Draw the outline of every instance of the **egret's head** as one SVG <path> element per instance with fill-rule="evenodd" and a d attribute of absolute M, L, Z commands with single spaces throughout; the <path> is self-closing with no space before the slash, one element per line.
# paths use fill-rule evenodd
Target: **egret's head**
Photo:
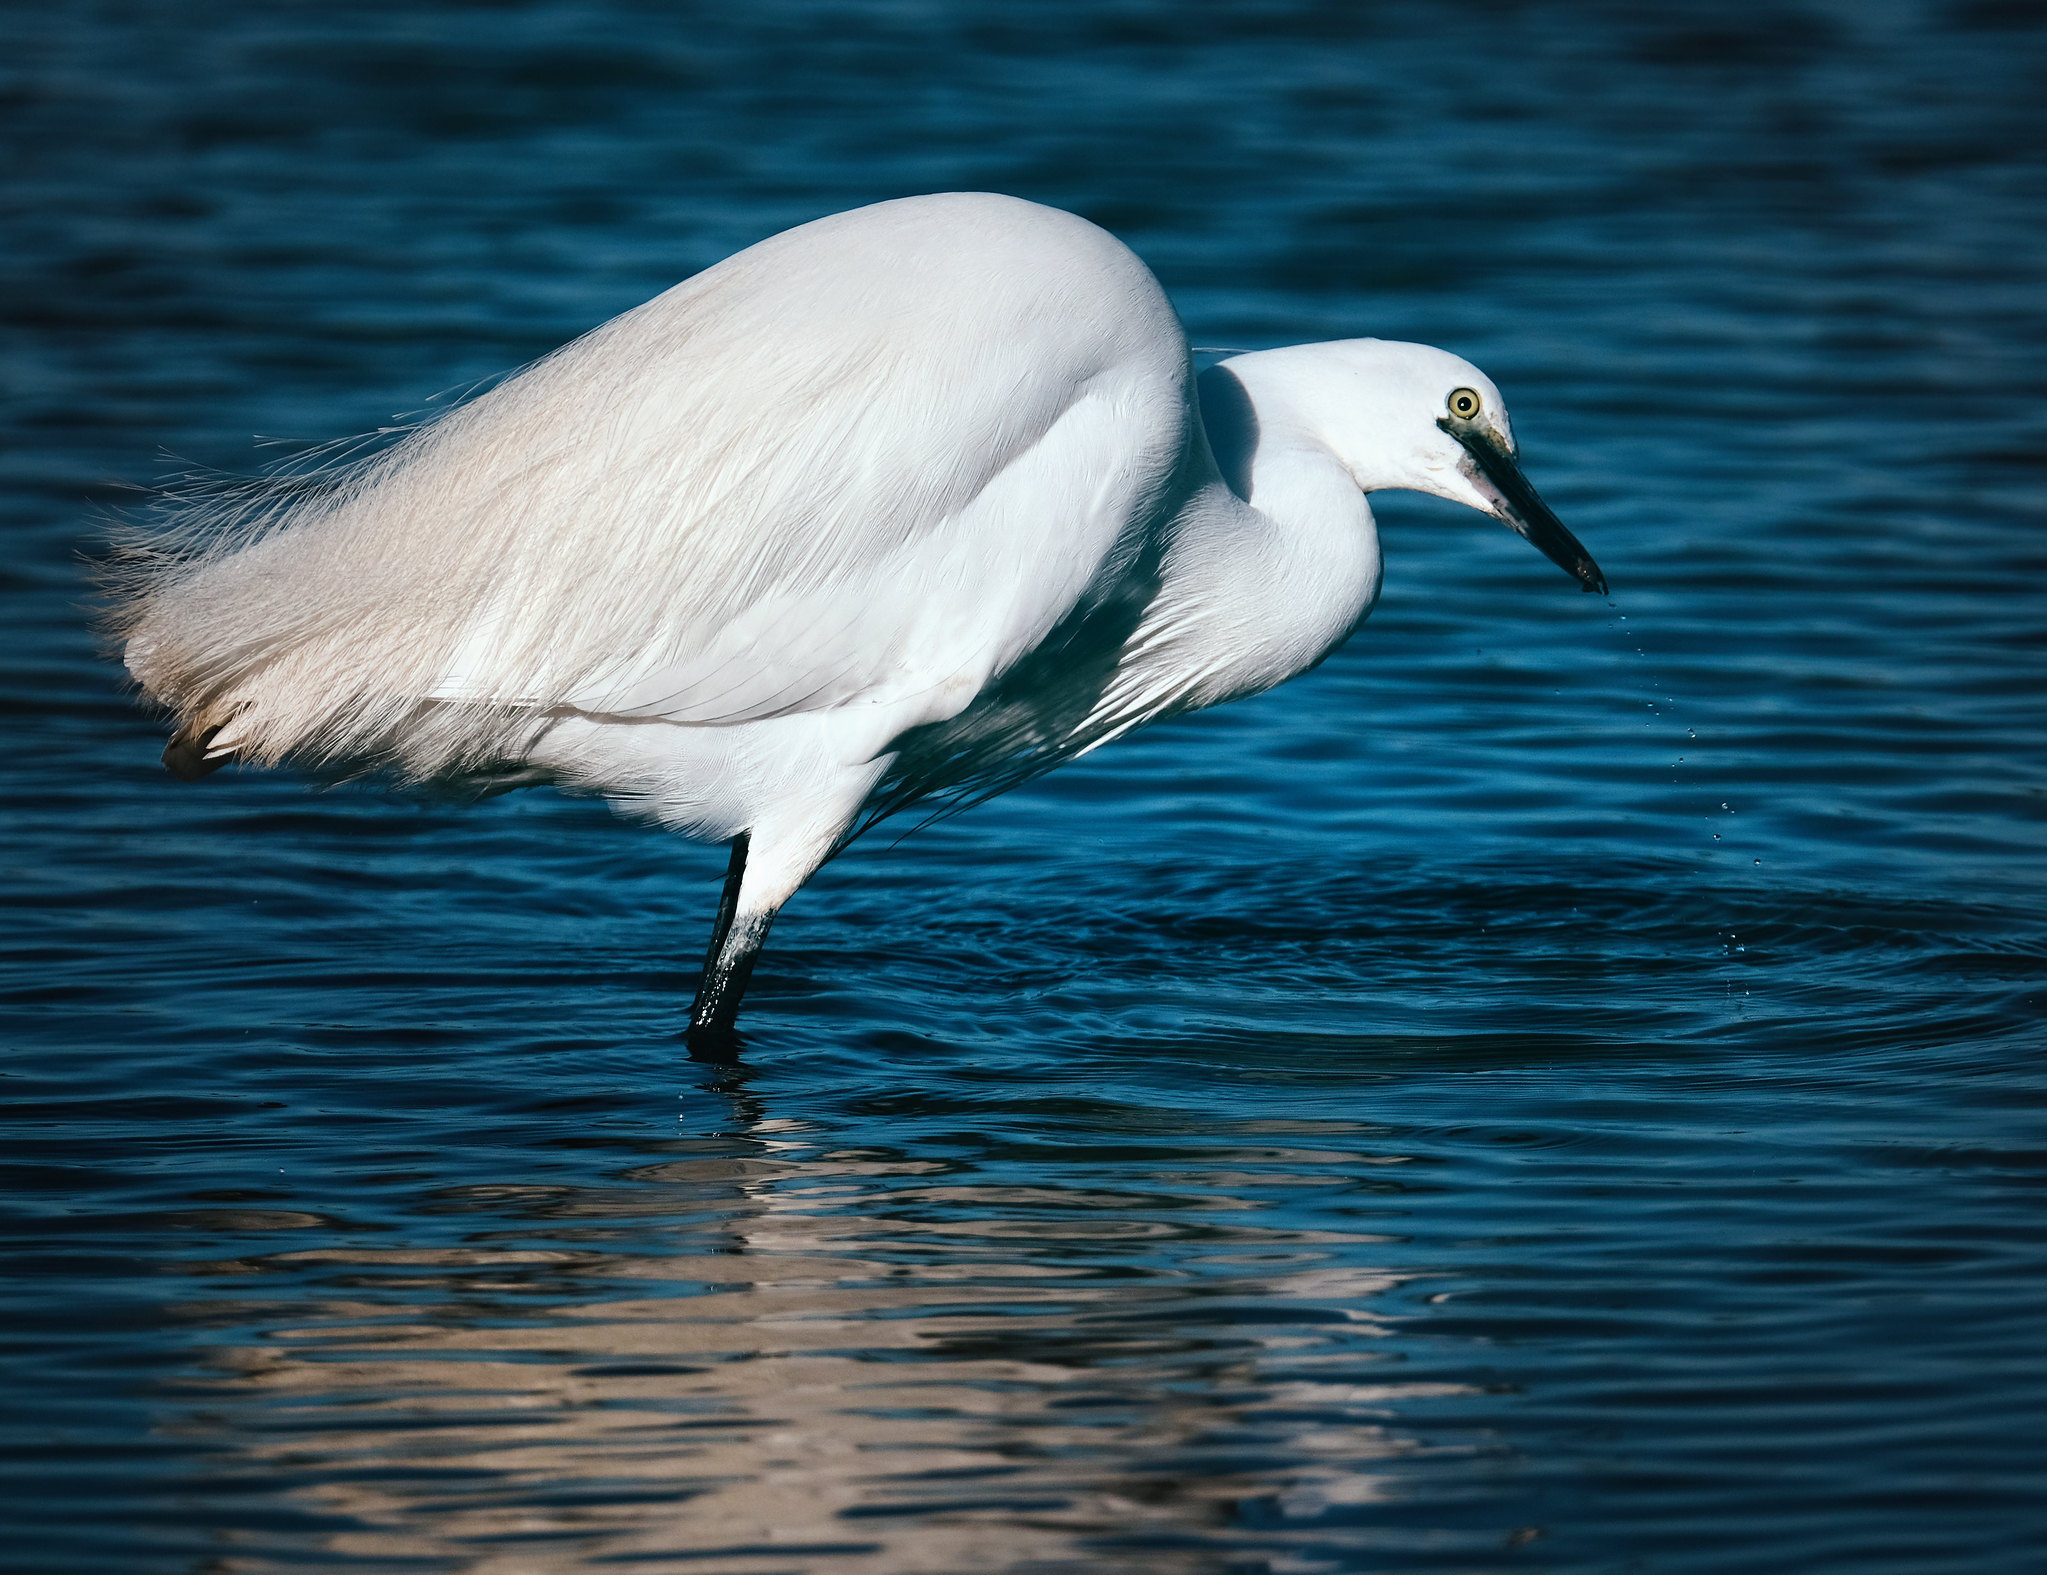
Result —
<path fill-rule="evenodd" d="M 1363 491 L 1402 489 L 1426 492 L 1479 510 L 1502 521 L 1576 578 L 1584 589 L 1605 593 L 1606 583 L 1596 563 L 1522 475 L 1508 413 L 1496 386 L 1482 371 L 1449 352 L 1419 344 L 1363 339 L 1293 347 L 1238 356 L 1210 371 L 1228 371 L 1240 382 L 1262 421 L 1268 411 L 1337 457 Z M 1204 387 L 1204 413 L 1212 402 Z"/>

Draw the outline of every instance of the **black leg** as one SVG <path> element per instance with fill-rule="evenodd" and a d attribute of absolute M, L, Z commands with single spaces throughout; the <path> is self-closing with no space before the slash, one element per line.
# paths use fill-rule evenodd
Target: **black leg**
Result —
<path fill-rule="evenodd" d="M 750 842 L 749 833 L 741 832 L 732 840 L 727 871 L 705 965 L 704 981 L 707 985 L 726 942 L 736 913 Z"/>
<path fill-rule="evenodd" d="M 756 960 L 768 933 L 772 916 L 754 916 L 733 926 L 719 959 L 709 965 L 692 1009 L 690 1031 L 693 1039 L 700 1034 L 729 1035 Z"/>
<path fill-rule="evenodd" d="M 755 916 L 740 924 L 736 920 L 749 843 L 748 835 L 742 832 L 734 839 L 730 863 L 703 975 L 691 1010 L 689 1034 L 693 1048 L 713 1040 L 728 1041 L 740 1002 L 757 956 L 767 934 L 773 916 Z"/>

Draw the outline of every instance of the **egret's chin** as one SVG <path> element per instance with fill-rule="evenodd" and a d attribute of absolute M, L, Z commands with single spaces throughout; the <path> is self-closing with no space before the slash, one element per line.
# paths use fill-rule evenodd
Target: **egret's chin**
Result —
<path fill-rule="evenodd" d="M 1513 455 L 1487 427 L 1447 417 L 1438 419 L 1437 425 L 1455 438 L 1471 457 L 1475 472 L 1470 478 L 1496 517 L 1579 581 L 1583 589 L 1605 594 L 1608 586 L 1595 561 L 1528 482 Z"/>

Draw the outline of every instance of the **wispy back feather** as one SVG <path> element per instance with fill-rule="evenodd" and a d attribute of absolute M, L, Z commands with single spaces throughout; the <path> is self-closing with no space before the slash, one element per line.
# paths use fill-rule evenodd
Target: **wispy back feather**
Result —
<path fill-rule="evenodd" d="M 735 680 L 729 637 L 763 623 L 802 633 L 858 586 L 880 581 L 1047 433 L 1100 367 L 1060 362 L 1070 313 L 1100 311 L 1103 274 L 1129 265 L 1114 315 L 1128 331 L 1097 348 L 1102 362 L 1143 344 L 1169 309 L 1140 263 L 1078 219 L 1066 238 L 1084 267 L 1047 261 L 1044 210 L 1029 209 L 1031 269 L 1019 266 L 1004 198 L 936 199 L 877 223 L 878 208 L 827 219 L 760 244 L 602 327 L 381 451 L 314 470 L 170 499 L 160 520 L 115 566 L 116 620 L 134 676 L 178 716 L 183 737 L 216 736 L 244 761 L 390 770 L 418 780 L 519 760 L 535 732 L 563 708 L 716 723 L 831 702 L 881 679 L 897 654 L 868 640 L 791 635 L 792 670 Z M 982 203 L 967 251 L 954 202 Z M 1091 298 L 1061 296 L 1077 277 Z"/>

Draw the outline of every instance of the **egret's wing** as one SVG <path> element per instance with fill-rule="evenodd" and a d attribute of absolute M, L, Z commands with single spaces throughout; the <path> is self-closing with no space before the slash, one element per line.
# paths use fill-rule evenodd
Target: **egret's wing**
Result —
<path fill-rule="evenodd" d="M 802 452 L 801 433 L 763 432 L 763 445 L 788 468 L 750 498 L 670 514 L 673 563 L 649 562 L 640 575 L 604 574 L 604 588 L 565 596 L 555 553 L 507 581 L 433 688 L 434 697 L 571 708 L 710 725 L 899 694 L 907 688 L 987 676 L 1033 644 L 1083 595 L 1171 461 L 1172 414 L 1124 368 L 1108 368 L 1069 388 L 1042 388 L 1038 408 L 1017 408 L 1016 384 L 962 388 L 941 421 L 909 423 L 875 441 L 858 474 L 833 473 Z M 1004 394 L 1003 426 L 959 437 L 972 395 L 994 404 Z M 590 610 L 602 609 L 604 628 L 557 655 Z M 928 470 L 945 469 L 953 485 L 931 497 Z"/>
<path fill-rule="evenodd" d="M 1119 561 L 1118 550 L 1172 463 L 1170 410 L 1146 409 L 1145 392 L 1122 370 L 1097 374 L 1062 410 L 1018 423 L 1016 454 L 981 454 L 979 465 L 958 465 L 960 494 L 929 505 L 922 516 L 882 492 L 855 552 L 815 576 L 775 573 L 774 559 L 799 551 L 810 526 L 800 514 L 774 518 L 696 625 L 596 672 L 564 702 L 585 711 L 703 724 L 739 721 L 848 703 L 912 703 L 913 721 L 948 715 L 1037 642 Z"/>
<path fill-rule="evenodd" d="M 1074 217 L 998 197 L 914 199 L 837 216 L 766 241 L 601 328 L 401 445 L 327 500 L 238 551 L 202 562 L 157 592 L 165 617 L 139 619 L 147 664 L 175 675 L 174 649 L 206 615 L 229 628 L 208 706 L 235 719 L 236 747 L 258 757 L 374 739 L 418 771 L 488 750 L 508 711 L 562 708 L 708 724 L 929 691 L 944 716 L 1069 612 L 1160 498 L 1187 445 L 1185 340 L 1154 279 L 1119 242 Z"/>

